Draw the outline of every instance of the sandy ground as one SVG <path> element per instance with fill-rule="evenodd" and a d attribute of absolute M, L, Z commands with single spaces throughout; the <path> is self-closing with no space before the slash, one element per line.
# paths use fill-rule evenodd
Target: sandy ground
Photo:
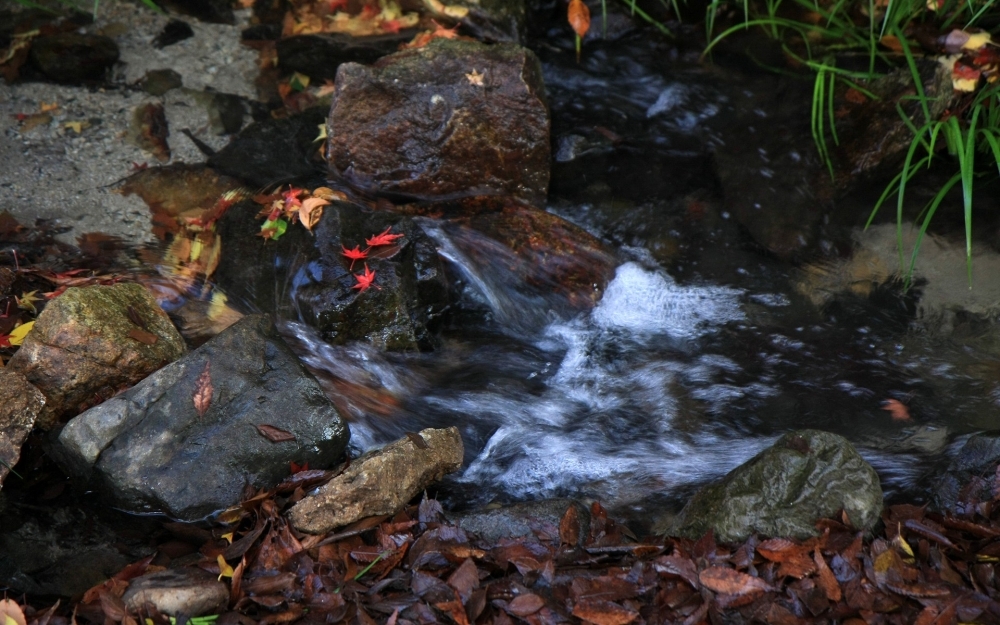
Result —
<path fill-rule="evenodd" d="M 7 85 L 0 81 L 0 210 L 8 210 L 26 226 L 38 219 L 57 219 L 71 230 L 61 236 L 69 243 L 85 232 L 105 232 L 136 242 L 151 239 L 149 211 L 139 198 L 121 196 L 113 191 L 114 183 L 133 172 L 135 164 L 160 164 L 153 156 L 129 143 L 127 136 L 134 109 L 145 102 L 163 102 L 170 130 L 169 143 L 172 153 L 171 162 L 203 162 L 204 156 L 180 130 L 185 128 L 214 149 L 224 146 L 229 139 L 211 130 L 203 92 L 207 89 L 254 99 L 253 80 L 257 72 L 257 52 L 240 45 L 240 31 L 246 27 L 250 11 L 238 12 L 236 26 L 202 23 L 190 16 L 175 16 L 190 23 L 196 36 L 158 50 L 150 43 L 171 18 L 125 0 L 102 0 L 96 22 L 83 30 L 112 36 L 120 49 L 120 60 L 115 69 L 113 86 L 99 89 L 30 82 Z M 184 89 L 175 89 L 158 98 L 144 93 L 136 85 L 148 70 L 171 68 L 182 76 Z M 23 131 L 15 115 L 38 113 L 43 102 L 59 104 L 51 122 Z M 66 126 L 67 122 L 88 120 L 91 124 L 79 133 Z M 11 0 L 0 0 L 0 10 L 18 6 Z"/>

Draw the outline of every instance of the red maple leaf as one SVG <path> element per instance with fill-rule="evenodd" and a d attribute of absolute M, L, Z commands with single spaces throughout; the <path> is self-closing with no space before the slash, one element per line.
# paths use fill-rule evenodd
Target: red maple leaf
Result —
<path fill-rule="evenodd" d="M 10 336 L 9 334 L 5 335 L 0 335 L 0 348 L 5 347 L 12 347 L 12 344 L 9 342 Z"/>
<path fill-rule="evenodd" d="M 375 286 L 377 288 L 381 288 L 372 284 L 375 278 L 376 272 L 370 270 L 365 263 L 365 270 L 363 274 L 353 274 L 358 282 L 351 288 L 360 290 L 358 292 L 363 292 L 371 286 Z"/>
<path fill-rule="evenodd" d="M 382 22 L 381 27 L 384 31 L 392 33 L 398 33 L 401 28 L 401 23 L 397 19 L 393 19 Z"/>
<path fill-rule="evenodd" d="M 299 189 L 291 187 L 282 194 L 286 206 L 301 206 L 301 202 L 298 198 L 298 196 L 305 192 L 305 189 Z"/>
<path fill-rule="evenodd" d="M 357 245 L 352 249 L 348 249 L 342 245 L 343 250 L 342 255 L 351 259 L 351 264 L 348 270 L 353 270 L 353 264 L 358 260 L 365 259 L 367 256 L 367 250 L 361 251 Z"/>
<path fill-rule="evenodd" d="M 375 235 L 371 238 L 366 240 L 366 244 L 370 247 L 380 246 L 393 244 L 396 239 L 406 236 L 402 234 L 389 234 L 391 226 L 385 229 L 382 233 Z"/>
<path fill-rule="evenodd" d="M 290 473 L 294 475 L 295 474 L 300 472 L 309 470 L 309 463 L 305 462 L 300 465 L 294 461 L 290 461 Z"/>

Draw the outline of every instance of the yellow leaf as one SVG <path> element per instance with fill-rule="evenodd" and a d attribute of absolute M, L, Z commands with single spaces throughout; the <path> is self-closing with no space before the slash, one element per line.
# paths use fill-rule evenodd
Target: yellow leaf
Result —
<path fill-rule="evenodd" d="M 222 533 L 221 538 L 226 540 L 229 544 L 232 544 L 233 540 L 234 532 L 229 532 L 224 534 L 223 535 Z"/>
<path fill-rule="evenodd" d="M 23 342 L 25 337 L 32 329 L 35 321 L 30 321 L 13 329 L 9 335 L 9 341 L 11 345 L 21 345 Z"/>
<path fill-rule="evenodd" d="M 328 139 L 326 123 L 318 125 L 320 131 L 317 137 L 312 141 L 315 142 L 323 140 Z"/>
<path fill-rule="evenodd" d="M 910 546 L 900 533 L 892 541 L 893 546 L 895 547 L 905 555 L 902 559 L 904 563 L 911 564 L 915 562 L 914 552 Z"/>
<path fill-rule="evenodd" d="M 83 129 L 87 128 L 91 125 L 88 121 L 84 120 L 79 120 L 75 121 L 68 121 L 63 123 L 65 128 L 74 130 L 77 134 L 81 134 Z"/>
<path fill-rule="evenodd" d="M 341 201 L 348 201 L 347 195 L 345 193 L 331 189 L 327 187 L 320 187 L 313 190 L 311 194 L 312 196 L 332 201 L 336 200 Z"/>
<path fill-rule="evenodd" d="M 989 32 L 980 32 L 978 33 L 973 33 L 969 35 L 969 39 L 962 45 L 962 48 L 968 50 L 976 50 L 988 44 L 992 43 Z"/>
<path fill-rule="evenodd" d="M 484 74 L 479 73 L 475 68 L 471 73 L 466 73 L 465 76 L 471 85 L 483 87 L 484 85 L 483 81 Z"/>
<path fill-rule="evenodd" d="M 59 108 L 59 104 L 56 102 L 48 103 L 42 102 L 40 105 L 40 112 L 48 112 L 56 110 Z"/>
<path fill-rule="evenodd" d="M 234 571 L 233 567 L 228 564 L 225 560 L 222 554 L 219 554 L 217 560 L 220 570 L 220 574 L 218 579 L 220 580 L 224 577 L 232 578 Z"/>

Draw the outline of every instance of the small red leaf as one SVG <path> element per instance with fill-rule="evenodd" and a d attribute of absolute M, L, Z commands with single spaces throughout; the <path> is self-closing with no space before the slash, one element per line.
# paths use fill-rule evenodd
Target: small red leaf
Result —
<path fill-rule="evenodd" d="M 402 234 L 390 234 L 391 226 L 386 228 L 383 232 L 368 239 L 366 239 L 366 244 L 370 247 L 389 245 L 395 242 L 396 239 L 406 236 Z"/>
<path fill-rule="evenodd" d="M 212 384 L 210 370 L 210 362 L 206 362 L 204 369 L 196 381 L 193 396 L 193 400 L 194 406 L 199 416 L 204 416 L 210 406 L 214 390 Z"/>
<path fill-rule="evenodd" d="M 367 250 L 361 251 L 357 245 L 353 249 L 349 249 L 342 245 L 342 255 L 352 260 L 349 270 L 353 270 L 353 264 L 358 260 L 366 259 L 368 254 Z"/>
<path fill-rule="evenodd" d="M 376 272 L 370 270 L 366 264 L 364 274 L 353 274 L 358 282 L 351 288 L 357 289 L 361 292 L 363 292 L 371 286 L 375 278 Z"/>
<path fill-rule="evenodd" d="M 272 442 L 276 443 L 296 440 L 296 436 L 289 432 L 268 424 L 255 425 L 260 434 Z"/>

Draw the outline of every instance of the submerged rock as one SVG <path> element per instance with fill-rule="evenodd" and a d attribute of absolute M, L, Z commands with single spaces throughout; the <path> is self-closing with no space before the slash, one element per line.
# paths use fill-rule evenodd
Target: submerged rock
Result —
<path fill-rule="evenodd" d="M 948 514 L 960 514 L 970 511 L 959 510 L 960 500 L 978 502 L 994 500 L 995 477 L 1000 460 L 1000 432 L 993 431 L 972 435 L 951 461 L 934 486 L 933 499 L 935 506 L 942 512 Z"/>
<path fill-rule="evenodd" d="M 38 418 L 38 425 L 47 429 L 66 417 L 73 416 L 89 405 L 93 405 L 138 382 L 154 371 L 180 357 L 186 350 L 183 338 L 144 286 L 136 284 L 117 284 L 110 286 L 95 286 L 72 288 L 50 302 L 38 317 L 33 328 L 18 351 L 8 363 L 8 369 L 21 373 L 46 396 L 46 404 Z"/>
<path fill-rule="evenodd" d="M 448 305 L 448 284 L 434 245 L 410 218 L 384 211 L 371 211 L 347 202 L 336 202 L 326 208 L 313 236 L 295 224 L 277 241 L 266 241 L 256 236 L 262 223 L 254 218 L 258 205 L 236 205 L 219 221 L 218 231 L 227 249 L 215 273 L 216 281 L 233 301 L 241 301 L 258 310 L 277 313 L 285 318 L 299 318 L 319 329 L 325 340 L 338 344 L 350 340 L 364 340 L 387 350 L 413 350 L 431 347 L 431 327 Z M 386 230 L 404 235 L 391 245 L 371 249 L 368 258 L 354 263 L 342 254 L 344 249 L 366 248 L 366 240 Z M 366 266 L 376 274 L 373 286 L 361 292 L 356 275 L 364 272 Z"/>
<path fill-rule="evenodd" d="M 412 33 L 404 35 L 385 35 L 362 37 L 356 37 L 345 34 L 333 34 L 299 35 L 280 39 L 275 43 L 279 66 L 283 73 L 300 72 L 314 81 L 321 81 L 325 79 L 334 79 L 341 64 L 348 63 L 370 64 L 385 56 L 395 53 L 400 45 L 412 38 Z"/>
<path fill-rule="evenodd" d="M 561 522 L 571 506 L 576 508 L 577 527 L 573 528 L 571 533 L 575 533 L 582 543 L 588 537 L 590 530 L 590 509 L 575 500 L 557 498 L 520 503 L 463 513 L 453 516 L 452 522 L 464 531 L 474 534 L 485 544 L 494 545 L 505 539 L 512 539 L 535 536 L 535 531 L 539 530 L 558 535 Z"/>
<path fill-rule="evenodd" d="M 31 42 L 30 60 L 45 76 L 57 82 L 74 83 L 100 81 L 104 79 L 109 69 L 119 60 L 119 50 L 113 39 L 102 35 L 81 34 L 73 32 L 40 37 Z"/>
<path fill-rule="evenodd" d="M 525 44 L 527 20 L 525 0 L 456 0 L 454 7 L 466 7 L 470 11 L 460 20 L 464 31 L 468 32 L 477 39 L 493 42 L 507 42 L 521 44 Z"/>
<path fill-rule="evenodd" d="M 147 604 L 155 606 L 158 612 L 170 616 L 194 617 L 222 612 L 227 605 L 230 595 L 228 586 L 213 575 L 198 568 L 187 567 L 185 568 L 169 569 L 148 574 L 132 579 L 122 598 L 125 606 L 134 613 L 141 613 Z"/>
<path fill-rule="evenodd" d="M 7 369 L 0 369 L 0 486 L 20 457 L 20 449 L 31 430 L 45 403 L 45 397 L 39 390 L 29 383 L 23 375 Z"/>
<path fill-rule="evenodd" d="M 313 158 L 319 148 L 316 139 L 323 121 L 323 111 L 319 108 L 314 108 L 294 116 L 281 119 L 268 119 L 250 124 L 240 132 L 223 148 L 208 159 L 208 164 L 222 174 L 239 178 L 256 188 L 263 188 L 315 175 L 323 166 Z"/>
<path fill-rule="evenodd" d="M 843 510 L 853 525 L 865 531 L 870 530 L 881 514 L 883 501 L 880 483 L 874 470 L 844 437 L 817 430 L 802 430 L 784 435 L 772 446 L 732 471 L 721 480 L 698 491 L 676 518 L 668 533 L 697 539 L 711 529 L 720 541 L 739 542 L 756 533 L 766 536 L 804 539 L 816 535 L 815 522 L 820 519 L 835 516 Z"/>
<path fill-rule="evenodd" d="M 352 462 L 349 468 L 312 494 L 295 504 L 287 514 L 292 524 L 299 531 L 320 534 L 369 516 L 393 514 L 432 483 L 461 467 L 464 451 L 462 440 L 457 427 L 444 429 L 426 429 L 401 439 Z"/>
<path fill-rule="evenodd" d="M 327 126 L 327 156 L 331 172 L 359 189 L 426 198 L 481 194 L 513 195 L 539 205 L 545 199 L 550 175 L 549 119 L 540 65 L 533 52 L 512 44 L 485 45 L 476 42 L 436 39 L 425 47 L 403 51 L 381 59 L 370 67 L 348 62 L 339 68 Z"/>
<path fill-rule="evenodd" d="M 246 484 L 269 488 L 288 475 L 288 461 L 307 462 L 316 467 L 330 466 L 340 459 L 350 437 L 344 422 L 313 379 L 279 337 L 272 323 L 265 316 L 247 316 L 184 358 L 157 372 L 130 390 L 71 420 L 63 429 L 53 456 L 72 475 L 88 479 L 121 507 L 132 512 L 163 512 L 177 519 L 194 520 L 238 502 Z M 281 435 L 274 443 L 265 426 L 277 429 Z"/>

